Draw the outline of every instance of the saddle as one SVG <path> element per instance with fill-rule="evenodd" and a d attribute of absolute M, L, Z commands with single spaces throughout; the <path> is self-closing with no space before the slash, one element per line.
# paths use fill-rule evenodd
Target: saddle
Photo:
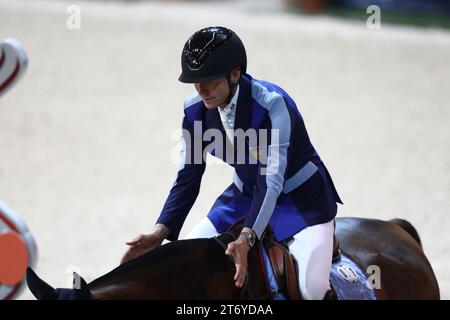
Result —
<path fill-rule="evenodd" d="M 289 300 L 300 300 L 302 297 L 298 283 L 298 266 L 293 256 L 289 253 L 288 248 L 285 242 L 281 243 L 277 241 L 270 227 L 267 228 L 262 237 L 261 241 L 257 241 L 254 246 L 250 249 L 248 257 L 248 272 L 244 289 L 239 298 L 260 299 L 271 299 L 280 292 L 284 293 Z M 225 233 L 216 238 L 225 249 L 227 244 L 238 237 L 241 229 L 242 221 L 240 221 L 235 224 Z M 260 245 L 263 245 L 270 261 L 277 284 L 278 284 L 279 292 L 272 292 L 266 276 L 267 272 L 264 260 L 264 254 Z M 333 261 L 339 260 L 340 256 L 339 242 L 334 234 L 333 245 Z"/>
<path fill-rule="evenodd" d="M 286 245 L 281 243 L 277 242 L 273 234 L 270 229 L 267 229 L 262 241 L 267 252 L 275 277 L 281 292 L 285 292 L 289 300 L 296 300 L 303 299 L 298 284 L 298 265 L 292 254 L 290 254 Z M 333 261 L 339 260 L 340 256 L 339 242 L 334 234 L 333 239 Z"/>

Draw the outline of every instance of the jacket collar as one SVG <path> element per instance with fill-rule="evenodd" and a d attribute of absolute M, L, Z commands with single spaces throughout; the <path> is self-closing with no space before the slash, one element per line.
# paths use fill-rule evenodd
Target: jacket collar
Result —
<path fill-rule="evenodd" d="M 240 89 L 239 95 L 237 103 L 236 115 L 235 124 L 235 129 L 241 129 L 245 131 L 249 128 L 251 123 L 253 110 L 252 101 L 250 80 L 245 73 L 239 81 Z"/>
<path fill-rule="evenodd" d="M 235 124 L 235 129 L 241 129 L 245 131 L 250 127 L 252 118 L 252 108 L 253 110 L 251 95 L 251 88 L 249 76 L 245 74 L 241 78 L 239 82 L 240 89 L 237 102 Z M 209 128 L 214 128 L 220 130 L 224 135 L 225 133 L 221 120 L 218 109 L 216 108 L 212 110 L 208 109 L 207 108 L 205 117 L 206 127 Z"/>

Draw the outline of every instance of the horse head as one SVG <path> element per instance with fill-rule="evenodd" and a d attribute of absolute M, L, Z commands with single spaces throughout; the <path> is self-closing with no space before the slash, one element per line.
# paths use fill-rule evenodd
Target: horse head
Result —
<path fill-rule="evenodd" d="M 26 278 L 28 286 L 33 295 L 39 300 L 88 300 L 92 298 L 90 290 L 85 280 L 74 271 L 74 285 L 72 289 L 59 288 L 55 289 L 37 276 L 35 272 L 29 267 L 27 270 Z M 79 285 L 76 285 L 77 279 L 79 279 Z"/>

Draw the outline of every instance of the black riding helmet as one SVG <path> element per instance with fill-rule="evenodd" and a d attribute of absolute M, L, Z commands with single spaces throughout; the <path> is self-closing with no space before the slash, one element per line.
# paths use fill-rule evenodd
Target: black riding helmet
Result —
<path fill-rule="evenodd" d="M 209 81 L 225 75 L 229 78 L 229 74 L 234 67 L 241 66 L 241 73 L 245 73 L 247 65 L 246 52 L 243 44 L 239 37 L 231 30 L 223 27 L 208 27 L 195 32 L 187 41 L 183 49 L 181 59 L 182 72 L 178 80 L 185 83 L 196 83 Z"/>

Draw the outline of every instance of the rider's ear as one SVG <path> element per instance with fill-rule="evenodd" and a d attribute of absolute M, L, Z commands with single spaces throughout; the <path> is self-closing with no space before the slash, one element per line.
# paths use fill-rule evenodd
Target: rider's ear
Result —
<path fill-rule="evenodd" d="M 236 67 L 232 69 L 231 74 L 231 82 L 236 85 L 239 80 L 241 75 L 241 67 Z"/>

